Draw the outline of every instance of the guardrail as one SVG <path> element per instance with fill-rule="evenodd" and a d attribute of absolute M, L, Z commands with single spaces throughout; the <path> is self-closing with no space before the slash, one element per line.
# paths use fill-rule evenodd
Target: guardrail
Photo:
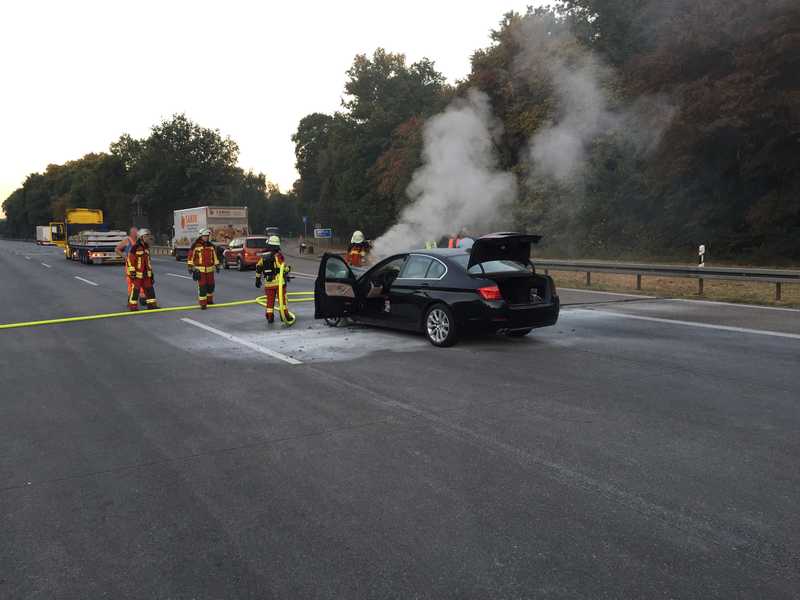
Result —
<path fill-rule="evenodd" d="M 591 286 L 591 273 L 600 273 L 629 274 L 636 277 L 636 289 L 641 290 L 643 276 L 665 277 L 698 278 L 698 294 L 703 295 L 704 279 L 732 280 L 747 282 L 759 282 L 775 284 L 775 301 L 781 301 L 782 283 L 793 283 L 800 284 L 800 271 L 794 270 L 765 269 L 741 267 L 724 267 L 665 265 L 638 263 L 624 263 L 593 261 L 552 260 L 533 258 L 536 267 L 544 268 L 545 275 L 551 270 L 562 271 L 586 272 L 586 286 Z"/>

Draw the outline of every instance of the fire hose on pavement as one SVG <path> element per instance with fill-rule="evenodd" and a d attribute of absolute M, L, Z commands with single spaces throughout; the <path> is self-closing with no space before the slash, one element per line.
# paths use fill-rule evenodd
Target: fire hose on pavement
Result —
<path fill-rule="evenodd" d="M 200 309 L 198 304 L 182 306 L 160 308 L 144 311 L 130 311 L 70 317 L 24 322 L 0 324 L 0 330 L 40 326 L 122 317 L 128 317 L 148 315 L 170 312 Z M 253 304 L 266 305 L 266 296 L 260 296 L 254 299 L 235 301 L 210 305 L 208 309 L 218 309 Z M 309 302 L 314 300 L 314 291 L 298 291 L 286 293 L 288 303 L 303 302 Z"/>

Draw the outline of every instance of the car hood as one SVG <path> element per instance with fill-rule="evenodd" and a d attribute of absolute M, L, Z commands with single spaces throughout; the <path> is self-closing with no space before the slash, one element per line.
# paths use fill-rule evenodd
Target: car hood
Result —
<path fill-rule="evenodd" d="M 471 249 L 468 269 L 475 265 L 493 260 L 512 260 L 524 263 L 529 262 L 531 251 L 531 245 L 539 242 L 542 236 L 509 232 L 500 232 L 485 235 L 477 239 Z"/>

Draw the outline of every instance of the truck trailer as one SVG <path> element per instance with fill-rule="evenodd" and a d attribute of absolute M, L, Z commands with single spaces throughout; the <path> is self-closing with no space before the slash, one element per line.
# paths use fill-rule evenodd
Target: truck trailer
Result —
<path fill-rule="evenodd" d="M 247 207 L 220 206 L 202 206 L 174 211 L 174 220 L 172 246 L 172 250 L 176 260 L 186 260 L 190 246 L 198 238 L 200 229 L 207 228 L 211 230 L 210 238 L 216 248 L 221 261 L 222 254 L 232 240 L 249 235 L 248 211 Z"/>
<path fill-rule="evenodd" d="M 43 226 L 36 226 L 35 231 L 35 237 L 37 245 L 52 245 L 51 227 L 48 225 Z"/>
<path fill-rule="evenodd" d="M 110 263 L 122 263 L 124 258 L 116 254 L 115 249 L 117 244 L 125 238 L 127 234 L 123 231 L 110 231 L 105 223 L 102 210 L 98 209 L 77 208 L 67 209 L 64 221 L 50 223 L 51 238 L 54 245 L 63 248 L 66 260 L 77 260 L 85 264 Z"/>

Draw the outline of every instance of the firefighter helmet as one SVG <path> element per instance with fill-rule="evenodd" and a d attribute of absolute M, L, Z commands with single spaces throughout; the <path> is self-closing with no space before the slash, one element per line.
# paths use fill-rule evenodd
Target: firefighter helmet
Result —
<path fill-rule="evenodd" d="M 205 236 L 210 236 L 211 234 L 211 230 L 208 228 L 204 228 L 199 231 L 199 233 L 200 237 Z"/>
<path fill-rule="evenodd" d="M 279 247 L 280 245 L 280 240 L 279 236 L 275 235 L 270 235 L 267 241 L 267 245 L 270 246 L 274 246 Z"/>
<path fill-rule="evenodd" d="M 351 243 L 355 244 L 359 244 L 364 242 L 364 235 L 360 230 L 356 230 L 353 234 L 351 238 Z"/>

